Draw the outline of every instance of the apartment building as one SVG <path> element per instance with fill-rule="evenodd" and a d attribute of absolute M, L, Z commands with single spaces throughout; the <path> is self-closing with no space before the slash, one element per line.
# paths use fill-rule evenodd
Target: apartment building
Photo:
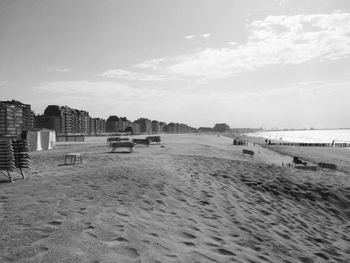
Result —
<path fill-rule="evenodd" d="M 93 135 L 97 135 L 101 134 L 106 133 L 106 120 L 105 120 L 101 118 L 91 118 L 90 121 L 90 134 Z"/>
<path fill-rule="evenodd" d="M 44 128 L 51 129 L 55 130 L 57 134 L 81 134 L 88 135 L 90 132 L 90 117 L 88 112 L 81 110 L 73 109 L 67 106 L 49 105 L 45 110 L 43 115 L 39 115 L 36 119 L 36 128 Z"/>
<path fill-rule="evenodd" d="M 152 133 L 153 133 L 157 134 L 161 132 L 161 127 L 159 122 L 155 120 L 153 120 L 152 123 Z"/>
<path fill-rule="evenodd" d="M 140 126 L 140 133 L 145 133 L 149 134 L 152 133 L 152 124 L 151 120 L 150 120 L 146 118 L 139 118 L 137 121 Z"/>

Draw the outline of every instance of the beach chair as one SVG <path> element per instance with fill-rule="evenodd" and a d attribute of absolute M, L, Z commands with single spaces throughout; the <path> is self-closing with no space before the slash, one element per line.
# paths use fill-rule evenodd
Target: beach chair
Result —
<path fill-rule="evenodd" d="M 29 146 L 27 140 L 12 140 L 9 138 L 4 138 L 0 140 L 0 174 L 1 174 L 8 178 L 10 182 L 14 182 L 10 172 L 15 172 L 19 173 L 24 180 L 26 177 L 22 169 L 31 168 L 31 160 Z"/>
<path fill-rule="evenodd" d="M 65 156 L 65 165 L 70 164 L 71 164 L 75 165 L 77 162 L 78 159 L 82 165 L 82 157 L 81 153 L 67 153 Z M 68 164 L 68 160 L 70 161 Z"/>

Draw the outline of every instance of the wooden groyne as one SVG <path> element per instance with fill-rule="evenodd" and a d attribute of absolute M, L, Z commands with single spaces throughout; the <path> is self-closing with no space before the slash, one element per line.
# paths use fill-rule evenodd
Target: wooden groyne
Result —
<path fill-rule="evenodd" d="M 267 144 L 269 145 L 273 145 L 290 146 L 294 146 L 311 147 L 350 147 L 350 143 L 303 143 L 285 142 L 281 142 L 277 143 L 275 142 L 271 142 Z"/>

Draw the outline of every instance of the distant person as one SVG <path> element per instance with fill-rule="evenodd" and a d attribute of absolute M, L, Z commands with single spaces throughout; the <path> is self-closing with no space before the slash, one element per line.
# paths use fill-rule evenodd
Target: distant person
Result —
<path fill-rule="evenodd" d="M 268 144 L 268 140 L 266 138 L 265 140 L 265 144 L 267 145 Z"/>
<path fill-rule="evenodd" d="M 268 145 L 271 145 L 271 140 L 269 140 L 268 143 Z"/>

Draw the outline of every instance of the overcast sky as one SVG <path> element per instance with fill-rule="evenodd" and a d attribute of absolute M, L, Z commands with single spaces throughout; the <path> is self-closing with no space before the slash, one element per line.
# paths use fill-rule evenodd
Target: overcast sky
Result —
<path fill-rule="evenodd" d="M 42 114 L 48 104 L 65 105 L 89 111 L 90 116 L 106 118 L 110 115 L 126 116 L 130 121 L 142 117 L 169 122 L 180 122 L 195 126 L 213 126 L 218 122 L 226 122 L 232 127 L 299 128 L 323 128 L 350 127 L 350 0 L 130 0 L 21 0 L 0 0 L 0 100 L 15 99 L 31 104 L 36 114 Z"/>

